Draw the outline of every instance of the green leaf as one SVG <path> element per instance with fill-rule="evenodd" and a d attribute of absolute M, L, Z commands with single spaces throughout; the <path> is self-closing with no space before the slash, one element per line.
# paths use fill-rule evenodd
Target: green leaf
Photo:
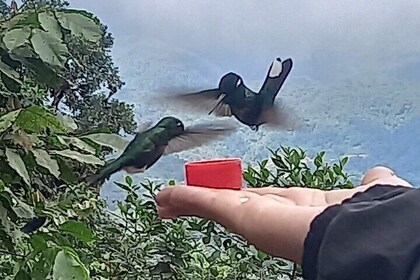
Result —
<path fill-rule="evenodd" d="M 130 193 L 130 192 L 134 192 L 133 191 L 131 187 L 124 184 L 122 184 L 118 182 L 114 182 L 118 187 Z"/>
<path fill-rule="evenodd" d="M 72 117 L 68 115 L 64 115 L 64 114 L 58 111 L 56 117 L 67 127 L 68 131 L 72 131 L 70 132 L 77 130 L 78 126 Z"/>
<path fill-rule="evenodd" d="M 28 40 L 31 34 L 31 29 L 27 26 L 21 28 L 17 28 L 7 31 L 6 32 L 3 37 L 3 42 L 8 50 L 12 52 L 12 51 L 28 42 Z"/>
<path fill-rule="evenodd" d="M 58 159 L 57 157 L 57 161 L 60 167 L 61 176 L 59 177 L 67 183 L 70 184 L 74 184 L 78 182 L 79 180 L 79 178 L 73 170 L 66 160 L 59 157 Z"/>
<path fill-rule="evenodd" d="M 128 186 L 132 186 L 133 180 L 131 176 L 126 176 L 125 178 L 125 182 L 126 182 Z"/>
<path fill-rule="evenodd" d="M 89 272 L 85 266 L 80 260 L 78 256 L 71 252 L 65 250 L 61 250 L 63 251 L 58 252 L 56 256 L 53 268 L 53 280 L 67 280 L 71 279 L 78 280 L 90 280 Z"/>
<path fill-rule="evenodd" d="M 25 280 L 31 280 L 33 279 L 31 275 L 27 272 L 24 270 L 19 270 L 15 276 L 14 279 Z"/>
<path fill-rule="evenodd" d="M 340 165 L 342 169 L 347 163 L 349 159 L 349 157 L 345 156 L 347 157 L 343 157 L 340 161 Z"/>
<path fill-rule="evenodd" d="M 32 44 L 35 51 L 39 56 L 40 59 L 46 63 L 52 66 L 58 67 L 58 69 L 64 69 L 68 56 L 68 50 L 66 45 L 59 39 L 50 35 L 49 33 L 41 30 L 34 30 L 31 39 Z"/>
<path fill-rule="evenodd" d="M 324 155 L 319 154 L 315 157 L 314 162 L 315 166 L 318 168 L 320 168 L 322 165 L 323 160 L 322 157 Z"/>
<path fill-rule="evenodd" d="M 91 154 L 95 154 L 96 152 L 96 150 L 91 146 L 87 143 L 80 139 L 76 137 L 71 137 L 61 136 L 60 138 L 64 140 L 66 144 L 71 144 L 83 151 L 87 152 Z"/>
<path fill-rule="evenodd" d="M 21 12 L 9 19 L 7 23 L 8 23 L 8 28 L 10 29 L 14 29 L 20 27 L 28 27 L 37 28 L 41 27 L 39 22 L 38 19 L 37 13 L 33 12 L 33 10 L 29 10 L 27 11 Z"/>
<path fill-rule="evenodd" d="M 264 168 L 264 166 L 265 168 L 268 162 L 268 159 L 264 159 L 266 160 L 262 160 L 260 163 L 260 167 Z"/>
<path fill-rule="evenodd" d="M 47 250 L 48 247 L 46 242 L 44 238 L 40 235 L 33 235 L 32 237 L 31 235 L 30 241 L 29 239 L 31 245 L 34 250 L 39 251 L 43 251 Z"/>
<path fill-rule="evenodd" d="M 20 76 L 18 72 L 15 71 L 12 67 L 5 63 L 1 60 L 0 61 L 0 71 L 9 78 L 15 81 L 16 83 L 21 84 L 22 84 L 22 81 L 20 80 Z"/>
<path fill-rule="evenodd" d="M 17 109 L 19 110 L 15 110 L 1 116 L 0 119 L 0 133 L 4 132 L 7 129 L 12 126 L 15 121 L 19 115 L 22 109 Z"/>
<path fill-rule="evenodd" d="M 38 14 L 38 19 L 40 23 L 44 30 L 49 31 L 47 32 L 51 35 L 50 36 L 60 39 L 62 39 L 63 35 L 61 31 L 61 28 L 52 11 L 46 11 Z"/>
<path fill-rule="evenodd" d="M 337 175 L 341 175 L 342 171 L 341 173 L 341 169 L 339 165 L 335 164 L 333 166 L 333 170 L 335 174 L 332 174 L 332 176 Z"/>
<path fill-rule="evenodd" d="M 47 249 L 46 247 L 46 251 L 43 251 L 40 258 L 37 258 L 32 270 L 32 279 L 47 279 L 47 276 L 50 274 L 53 267 L 54 261 L 57 252 L 58 251 L 53 248 Z"/>
<path fill-rule="evenodd" d="M 272 160 L 273 164 L 277 167 L 281 169 L 286 169 L 287 167 L 282 157 L 278 156 L 279 157 L 273 157 Z"/>
<path fill-rule="evenodd" d="M 71 221 L 67 221 L 60 225 L 60 230 L 69 234 L 85 242 L 90 242 L 94 239 L 92 230 L 89 229 L 84 223 L 70 220 Z"/>
<path fill-rule="evenodd" d="M 65 150 L 55 150 L 49 151 L 52 153 L 61 156 L 73 159 L 83 163 L 95 165 L 104 165 L 105 162 L 98 158 L 92 155 L 82 154 L 78 152 L 67 149 Z"/>
<path fill-rule="evenodd" d="M 2 72 L 0 72 L 0 82 L 2 82 L 3 86 L 7 91 L 5 92 L 5 96 L 10 96 L 14 97 L 14 95 L 9 93 L 16 93 L 20 92 L 20 85 L 14 80 L 10 78 Z"/>
<path fill-rule="evenodd" d="M 64 82 L 63 78 L 58 75 L 51 67 L 39 59 L 37 55 L 30 45 L 28 43 L 15 49 L 9 56 L 14 60 L 20 61 L 24 66 L 28 68 L 33 75 L 36 81 L 44 85 L 54 88 L 59 88 Z"/>
<path fill-rule="evenodd" d="M 168 186 L 175 186 L 176 185 L 176 181 L 172 179 L 168 181 Z"/>
<path fill-rule="evenodd" d="M 215 277 L 219 274 L 218 269 L 217 267 L 213 266 L 212 265 L 209 269 L 210 272 L 213 277 Z M 215 251 L 212 255 L 212 259 L 218 259 L 220 254 L 220 252 L 219 251 Z"/>
<path fill-rule="evenodd" d="M 202 240 L 203 242 L 203 243 L 207 245 L 208 244 L 209 244 L 211 240 L 210 236 L 205 236 L 205 238 L 204 236 Z"/>
<path fill-rule="evenodd" d="M 7 234 L 10 234 L 10 230 L 12 226 L 12 224 L 10 220 L 9 220 L 7 216 L 8 212 L 6 208 L 3 207 L 1 201 L 0 202 L 0 223 L 1 227 L 0 228 L 4 230 Z"/>
<path fill-rule="evenodd" d="M 292 163 L 296 166 L 298 166 L 300 162 L 301 159 L 300 158 L 298 154 L 295 150 L 292 150 L 290 158 L 291 158 L 291 163 Z"/>
<path fill-rule="evenodd" d="M 24 163 L 21 157 L 18 153 L 16 153 L 11 149 L 7 147 L 6 146 L 5 151 L 6 157 L 10 167 L 14 169 L 22 178 L 27 185 L 30 186 L 30 178 L 28 172 Z"/>
<path fill-rule="evenodd" d="M 15 123 L 21 128 L 28 132 L 32 132 L 37 133 L 43 132 L 48 127 L 52 132 L 59 133 L 63 133 L 67 131 L 63 123 L 46 109 L 40 106 L 32 106 L 23 110 L 19 115 Z"/>
<path fill-rule="evenodd" d="M 13 207 L 13 211 L 15 212 L 17 216 L 21 218 L 30 219 L 33 217 L 34 217 L 34 213 L 31 207 L 27 204 L 22 201 L 19 201 L 19 203 Z"/>
<path fill-rule="evenodd" d="M 100 40 L 103 34 L 101 27 L 92 19 L 75 10 L 69 10 L 65 11 L 61 11 L 55 13 L 58 20 L 61 26 L 66 29 L 70 31 L 73 35 L 78 36 L 82 36 L 86 39 L 90 41 L 96 42 Z"/>
<path fill-rule="evenodd" d="M 8 193 L 10 198 L 10 203 L 12 203 L 12 198 L 15 202 L 15 205 L 13 205 L 13 211 L 17 216 L 18 217 L 26 219 L 30 219 L 34 217 L 34 213 L 31 207 L 14 194 L 9 188 L 5 188 L 5 190 L 4 191 Z M 3 195 L 3 197 L 7 197 L 5 196 Z"/>
<path fill-rule="evenodd" d="M 116 134 L 100 133 L 96 133 L 94 134 L 90 134 L 81 136 L 81 138 L 86 138 L 100 145 L 109 147 L 115 150 L 116 151 L 123 151 L 127 146 L 129 142 L 129 141 L 120 136 Z"/>
<path fill-rule="evenodd" d="M 59 179 L 61 173 L 60 172 L 59 167 L 57 161 L 50 156 L 47 151 L 40 149 L 33 149 L 35 150 L 31 150 L 36 160 L 37 164 L 49 170 L 49 171 L 52 175 L 58 179 Z"/>

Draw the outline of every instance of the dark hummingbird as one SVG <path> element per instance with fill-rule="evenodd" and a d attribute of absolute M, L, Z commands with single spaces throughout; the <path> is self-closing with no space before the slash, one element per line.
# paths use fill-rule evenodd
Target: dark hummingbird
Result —
<path fill-rule="evenodd" d="M 183 151 L 205 144 L 232 133 L 235 129 L 235 126 L 224 122 L 217 125 L 214 122 L 206 124 L 197 124 L 185 128 L 183 123 L 179 119 L 170 116 L 162 118 L 156 125 L 138 132 L 135 137 L 128 145 L 120 156 L 116 159 L 108 163 L 95 174 L 87 178 L 88 184 L 94 184 L 108 178 L 114 173 L 123 170 L 130 174 L 143 172 L 155 164 L 161 156 Z"/>
<path fill-rule="evenodd" d="M 209 115 L 213 114 L 217 116 L 233 116 L 242 123 L 247 125 L 253 130 L 258 131 L 259 126 L 263 124 L 271 125 L 285 129 L 292 129 L 296 128 L 298 124 L 291 110 L 287 109 L 283 106 L 278 104 L 274 104 L 275 99 L 291 70 L 294 62 L 289 58 L 283 61 L 277 57 L 271 64 L 263 84 L 258 93 L 253 91 L 244 84 L 242 77 L 235 73 L 229 72 L 222 77 L 217 88 L 188 93 L 180 93 L 168 95 L 164 97 L 176 102 L 180 101 L 187 105 L 193 105 L 195 109 L 202 109 L 207 111 Z"/>

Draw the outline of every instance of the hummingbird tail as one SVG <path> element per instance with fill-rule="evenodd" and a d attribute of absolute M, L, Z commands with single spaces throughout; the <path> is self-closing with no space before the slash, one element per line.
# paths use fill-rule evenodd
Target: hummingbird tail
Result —
<path fill-rule="evenodd" d="M 96 174 L 89 176 L 86 181 L 87 181 L 88 185 L 92 185 L 97 183 L 98 182 L 108 178 L 114 173 L 119 171 L 121 168 L 120 164 L 117 160 L 110 163 L 105 166 Z"/>

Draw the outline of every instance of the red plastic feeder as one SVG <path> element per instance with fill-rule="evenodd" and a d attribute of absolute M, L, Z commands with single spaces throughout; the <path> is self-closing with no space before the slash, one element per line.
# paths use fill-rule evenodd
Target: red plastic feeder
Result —
<path fill-rule="evenodd" d="M 229 189 L 240 190 L 242 186 L 242 174 L 241 159 L 237 158 L 228 158 L 224 159 L 218 159 L 199 161 L 189 162 L 185 164 L 185 177 L 187 185 L 221 189 Z"/>

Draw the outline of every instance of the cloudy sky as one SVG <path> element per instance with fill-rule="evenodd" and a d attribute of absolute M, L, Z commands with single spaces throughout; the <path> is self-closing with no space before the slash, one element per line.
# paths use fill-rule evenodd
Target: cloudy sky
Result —
<path fill-rule="evenodd" d="M 337 78 L 368 77 L 386 78 L 390 76 L 407 79 L 415 79 L 420 73 L 420 16 L 420 1 L 416 0 L 394 1 L 386 0 L 363 1 L 359 0 L 290 1 L 266 0 L 235 1 L 189 0 L 176 1 L 166 0 L 154 1 L 132 0 L 119 1 L 111 0 L 69 0 L 73 6 L 87 9 L 98 15 L 104 23 L 108 25 L 117 39 L 128 35 L 138 36 L 138 40 L 158 39 L 175 47 L 181 48 L 214 63 L 217 67 L 239 69 L 251 78 L 261 78 L 261 67 L 265 68 L 274 56 L 292 57 L 298 67 L 294 67 L 294 75 L 303 75 L 311 78 L 328 80 Z"/>

